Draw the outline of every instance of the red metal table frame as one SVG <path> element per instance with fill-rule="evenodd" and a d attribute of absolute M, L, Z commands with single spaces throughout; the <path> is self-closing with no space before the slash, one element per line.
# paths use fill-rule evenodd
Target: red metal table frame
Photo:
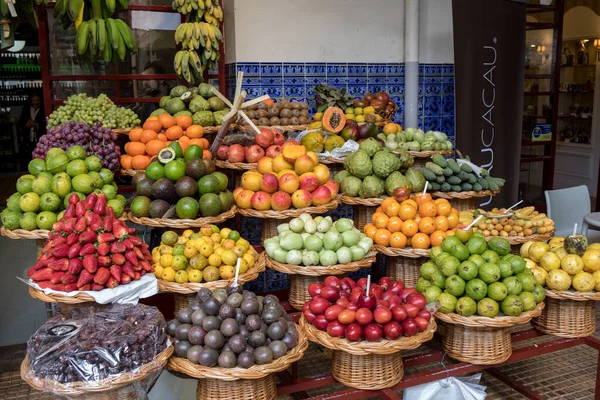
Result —
<path fill-rule="evenodd" d="M 383 399 L 396 400 L 403 399 L 396 391 L 438 380 L 451 376 L 461 376 L 478 372 L 485 371 L 527 398 L 535 400 L 543 400 L 544 398 L 532 390 L 515 381 L 500 371 L 497 367 L 513 363 L 537 356 L 582 345 L 589 346 L 599 351 L 596 381 L 595 400 L 600 400 L 600 346 L 600 340 L 591 336 L 586 338 L 569 339 L 557 337 L 554 340 L 513 350 L 512 356 L 504 363 L 497 365 L 475 365 L 467 363 L 458 363 L 449 365 L 445 368 L 441 366 L 425 371 L 407 375 L 396 385 L 390 388 L 374 391 L 370 391 L 350 388 L 315 397 L 310 397 L 306 394 L 307 390 L 325 387 L 338 382 L 330 375 L 321 375 L 309 378 L 297 378 L 297 365 L 293 364 L 291 373 L 286 371 L 280 375 L 283 381 L 278 386 L 278 395 L 297 393 L 299 398 L 358 400 L 373 396 L 378 396 Z M 440 346 L 440 350 L 426 351 L 421 353 L 403 357 L 404 368 L 442 361 L 444 353 Z M 533 329 L 523 331 L 512 334 L 512 343 L 518 342 L 546 335 Z M 299 318 L 299 313 L 293 313 L 295 319 Z"/>

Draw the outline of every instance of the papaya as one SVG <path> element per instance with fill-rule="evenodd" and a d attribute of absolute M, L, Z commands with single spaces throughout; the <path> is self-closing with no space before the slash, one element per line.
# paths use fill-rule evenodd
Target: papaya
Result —
<path fill-rule="evenodd" d="M 323 115 L 322 120 L 323 128 L 330 132 L 337 133 L 341 131 L 344 127 L 346 123 L 346 116 L 343 110 L 337 107 L 329 107 Z"/>
<path fill-rule="evenodd" d="M 320 133 L 316 132 L 309 132 L 302 138 L 301 143 L 308 150 L 316 153 L 320 153 L 323 151 L 324 143 L 324 138 Z"/>
<path fill-rule="evenodd" d="M 336 135 L 332 135 L 326 138 L 324 146 L 326 152 L 331 152 L 333 149 L 341 147 L 344 145 L 345 141 L 342 137 Z"/>
<path fill-rule="evenodd" d="M 285 160 L 286 161 L 293 165 L 294 164 L 296 159 L 302 155 L 305 155 L 307 152 L 307 148 L 301 145 L 291 145 L 284 148 L 283 147 L 282 155 Z"/>

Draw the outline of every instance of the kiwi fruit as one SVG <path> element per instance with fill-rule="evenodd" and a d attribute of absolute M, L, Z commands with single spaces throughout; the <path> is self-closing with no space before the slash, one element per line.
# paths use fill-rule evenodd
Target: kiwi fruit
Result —
<path fill-rule="evenodd" d="M 273 357 L 275 359 L 277 359 L 281 357 L 286 354 L 288 350 L 287 346 L 283 341 L 279 340 L 273 340 L 268 346 L 271 351 L 272 351 Z"/>
<path fill-rule="evenodd" d="M 246 339 L 243 335 L 239 334 L 238 334 L 231 336 L 228 342 L 229 345 L 231 349 L 234 353 L 239 354 L 246 350 Z"/>
<path fill-rule="evenodd" d="M 212 291 L 206 288 L 201 288 L 198 293 L 197 295 L 197 299 L 201 302 L 203 302 L 209 298 L 212 297 Z"/>
<path fill-rule="evenodd" d="M 245 114 L 249 117 L 247 118 L 254 119 L 256 115 L 256 113 L 254 111 L 250 110 L 248 111 L 245 112 Z"/>
<path fill-rule="evenodd" d="M 291 117 L 289 121 L 291 125 L 298 125 L 299 123 L 299 118 L 295 117 Z"/>
<path fill-rule="evenodd" d="M 219 316 L 224 319 L 231 318 L 235 318 L 236 313 L 235 309 L 237 309 L 235 307 L 227 303 L 223 304 L 222 304 L 219 310 Z"/>
<path fill-rule="evenodd" d="M 292 117 L 298 117 L 300 116 L 300 112 L 299 109 L 292 109 L 291 114 L 292 112 Z"/>
<path fill-rule="evenodd" d="M 273 360 L 273 353 L 269 347 L 265 346 L 260 346 L 254 350 L 254 354 L 255 360 L 257 365 L 262 365 L 271 363 Z"/>
<path fill-rule="evenodd" d="M 226 318 L 221 324 L 220 328 L 220 332 L 226 337 L 230 337 L 238 333 L 239 331 L 239 325 L 237 321 L 235 319 L 231 318 Z"/>
<path fill-rule="evenodd" d="M 272 126 L 276 126 L 280 125 L 280 120 L 277 116 L 273 116 L 270 120 L 270 125 Z"/>
<path fill-rule="evenodd" d="M 255 112 L 255 117 L 259 119 L 262 118 L 267 117 L 268 113 L 268 111 L 263 109 L 260 109 Z"/>
<path fill-rule="evenodd" d="M 192 326 L 189 324 L 180 324 L 176 329 L 175 333 L 175 337 L 180 340 L 186 340 L 187 342 L 189 330 Z"/>
<path fill-rule="evenodd" d="M 267 334 L 270 339 L 275 340 L 281 340 L 286 332 L 286 327 L 284 327 L 281 323 L 277 322 L 275 322 L 268 327 Z"/>
<path fill-rule="evenodd" d="M 242 308 L 236 308 L 236 312 L 235 319 L 239 324 L 245 324 L 245 322 L 247 318 L 246 313 L 245 315 L 241 309 Z"/>
<path fill-rule="evenodd" d="M 259 118 L 258 123 L 261 126 L 268 126 L 270 123 L 268 118 L 264 117 L 263 118 Z"/>
<path fill-rule="evenodd" d="M 257 314 L 252 314 L 247 317 L 245 324 L 245 326 L 249 332 L 257 331 L 260 330 L 262 321 L 261 320 L 260 316 L 256 315 Z"/>
<path fill-rule="evenodd" d="M 293 115 L 292 114 L 291 110 L 285 108 L 280 111 L 279 116 L 281 118 L 289 118 Z"/>
<path fill-rule="evenodd" d="M 176 357 L 180 357 L 183 358 L 187 357 L 187 353 L 190 347 L 192 346 L 190 342 L 186 340 L 181 340 L 175 345 L 174 350 L 174 352 L 176 356 Z"/>
<path fill-rule="evenodd" d="M 193 345 L 203 345 L 206 334 L 206 332 L 202 327 L 198 326 L 193 326 L 189 329 L 188 336 L 188 341 Z"/>
<path fill-rule="evenodd" d="M 251 119 L 251 121 L 252 121 L 254 125 L 258 125 L 258 119 L 254 118 L 256 119 Z M 242 123 L 243 125 L 247 125 L 247 121 L 244 119 L 242 119 Z"/>
<path fill-rule="evenodd" d="M 201 346 L 197 345 L 190 347 L 187 352 L 187 359 L 191 362 L 195 364 L 198 364 L 200 357 L 201 352 L 205 349 Z"/>
<path fill-rule="evenodd" d="M 289 332 L 286 332 L 281 340 L 282 342 L 286 344 L 287 347 L 289 351 L 290 350 L 296 346 L 298 342 L 298 338 Z"/>
<path fill-rule="evenodd" d="M 263 102 L 260 102 L 256 104 L 256 106 L 257 110 L 261 109 L 265 110 L 269 108 L 268 107 L 267 104 Z"/>
<path fill-rule="evenodd" d="M 302 116 L 301 116 L 298 118 L 300 123 L 301 124 L 303 125 L 310 124 L 311 121 L 310 118 Z"/>
<path fill-rule="evenodd" d="M 248 315 L 257 314 L 259 311 L 259 301 L 255 298 L 246 298 L 242 303 L 240 307 L 244 314 Z"/>
<path fill-rule="evenodd" d="M 206 332 L 210 332 L 210 331 L 219 329 L 221 323 L 217 317 L 213 316 L 206 316 L 203 321 L 202 326 L 202 327 Z"/>
<path fill-rule="evenodd" d="M 308 104 L 309 103 L 303 102 L 301 103 L 300 104 L 301 108 L 305 110 L 308 110 L 309 107 Z"/>
<path fill-rule="evenodd" d="M 280 108 L 289 108 L 289 104 L 290 104 L 289 100 L 281 100 L 278 104 Z"/>
<path fill-rule="evenodd" d="M 213 330 L 209 332 L 205 336 L 204 340 L 205 344 L 204 346 L 210 348 L 218 350 L 218 349 L 222 348 L 225 342 L 225 339 L 222 333 L 218 330 Z"/>
<path fill-rule="evenodd" d="M 266 339 L 266 337 L 264 333 L 260 331 L 255 331 L 250 334 L 250 335 L 247 340 L 248 344 L 255 348 L 262 346 L 264 346 Z"/>
<path fill-rule="evenodd" d="M 309 113 L 307 109 L 302 109 L 300 112 L 300 116 L 307 117 L 309 117 Z"/>
<path fill-rule="evenodd" d="M 172 336 L 170 337 L 175 337 L 175 335 L 177 327 L 181 325 L 181 321 L 180 323 L 177 319 L 173 319 L 168 322 L 166 326 L 166 331 L 167 335 Z"/>
<path fill-rule="evenodd" d="M 241 367 L 246 369 L 249 368 L 255 364 L 255 358 L 253 353 L 247 351 L 243 351 L 245 352 L 240 353 L 237 358 L 237 366 Z"/>
<path fill-rule="evenodd" d="M 200 353 L 199 360 L 199 364 L 207 367 L 213 367 L 217 365 L 218 361 L 219 354 L 215 349 L 209 348 L 204 348 L 204 350 Z"/>
<path fill-rule="evenodd" d="M 191 321 L 191 316 L 193 312 L 191 309 L 186 307 L 178 311 L 178 320 L 183 323 L 187 324 L 191 324 L 192 320 Z"/>
<path fill-rule="evenodd" d="M 218 314 L 221 304 L 216 298 L 212 297 L 205 300 L 202 305 L 202 309 L 207 316 L 215 316 Z"/>
<path fill-rule="evenodd" d="M 194 311 L 191 316 L 192 324 L 195 325 L 201 326 L 204 318 L 206 317 L 206 314 L 200 309 L 201 310 Z"/>
<path fill-rule="evenodd" d="M 280 119 L 280 123 L 282 126 L 286 126 L 290 124 L 289 119 L 290 118 L 282 118 Z"/>
<path fill-rule="evenodd" d="M 231 368 L 235 367 L 237 363 L 237 359 L 236 354 L 230 351 L 222 351 L 218 358 L 218 363 L 219 367 L 226 368 Z"/>
<path fill-rule="evenodd" d="M 294 110 L 299 110 L 301 107 L 300 103 L 296 102 L 291 102 L 290 104 L 290 108 Z"/>
<path fill-rule="evenodd" d="M 232 306 L 237 308 L 240 307 L 244 299 L 241 293 L 233 293 L 228 296 L 227 300 L 227 304 L 229 304 Z"/>
<path fill-rule="evenodd" d="M 278 116 L 280 112 L 279 108 L 274 106 L 268 110 L 268 117 L 274 117 Z"/>

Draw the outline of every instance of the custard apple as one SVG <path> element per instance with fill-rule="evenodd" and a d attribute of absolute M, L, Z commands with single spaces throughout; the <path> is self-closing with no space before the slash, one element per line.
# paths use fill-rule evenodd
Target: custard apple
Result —
<path fill-rule="evenodd" d="M 193 98 L 189 104 L 189 110 L 193 113 L 195 113 L 199 111 L 206 111 L 210 110 L 210 106 L 208 101 L 203 98 L 203 97 L 198 95 Z"/>
<path fill-rule="evenodd" d="M 344 169 L 357 178 L 362 179 L 372 174 L 372 163 L 369 154 L 365 151 L 360 149 L 346 157 L 344 161 Z"/>
<path fill-rule="evenodd" d="M 383 194 L 385 190 L 384 185 L 384 181 L 376 176 L 371 175 L 366 177 L 363 181 L 361 185 L 358 193 L 361 198 L 378 198 Z"/>
<path fill-rule="evenodd" d="M 382 150 L 384 148 L 383 147 L 380 142 L 373 138 L 367 138 L 367 139 L 361 142 L 359 146 L 359 149 L 364 151 L 368 153 L 369 157 L 373 157 L 377 152 Z"/>
<path fill-rule="evenodd" d="M 399 158 L 395 155 L 387 151 L 378 151 L 373 157 L 372 161 L 373 169 L 373 173 L 380 178 L 385 179 L 393 172 L 398 170 L 401 166 L 401 162 Z"/>
<path fill-rule="evenodd" d="M 362 182 L 359 178 L 352 176 L 348 176 L 343 179 L 340 185 L 340 191 L 345 194 L 351 197 L 355 197 L 358 196 L 359 190 L 361 186 Z"/>
<path fill-rule="evenodd" d="M 199 111 L 194 113 L 192 118 L 193 120 L 193 124 L 195 124 L 203 126 L 203 127 L 208 126 L 214 126 L 215 124 L 215 119 L 213 113 L 210 111 Z"/>

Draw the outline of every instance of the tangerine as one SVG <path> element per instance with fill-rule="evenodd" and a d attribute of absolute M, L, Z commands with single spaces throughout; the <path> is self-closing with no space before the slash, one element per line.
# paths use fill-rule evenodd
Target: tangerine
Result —
<path fill-rule="evenodd" d="M 192 139 L 195 138 L 202 138 L 204 134 L 204 130 L 202 126 L 200 125 L 191 125 L 191 126 L 187 128 L 185 132 L 186 136 L 187 136 Z"/>
<path fill-rule="evenodd" d="M 153 156 L 158 154 L 160 150 L 167 146 L 166 145 L 164 141 L 159 140 L 152 140 L 145 145 L 145 150 L 146 154 Z"/>
<path fill-rule="evenodd" d="M 165 133 L 168 139 L 171 140 L 176 140 L 182 137 L 183 135 L 183 131 L 181 127 L 177 126 L 173 126 L 169 128 L 168 128 Z"/>
<path fill-rule="evenodd" d="M 182 136 L 182 137 L 178 139 L 178 142 L 182 148 L 182 151 L 185 152 L 185 151 L 190 144 L 190 140 L 188 137 L 184 136 Z"/>
<path fill-rule="evenodd" d="M 386 214 L 382 213 L 375 213 L 372 218 L 372 223 L 379 229 L 385 229 L 387 226 L 389 219 L 389 218 Z"/>
<path fill-rule="evenodd" d="M 420 231 L 428 235 L 433 233 L 436 229 L 435 222 L 433 218 L 431 217 L 423 217 L 418 224 L 419 228 Z"/>
<path fill-rule="evenodd" d="M 382 207 L 380 206 L 378 206 L 375 211 L 377 213 L 383 213 L 384 211 Z"/>
<path fill-rule="evenodd" d="M 150 157 L 149 157 L 145 155 L 137 155 L 132 157 L 132 168 L 136 170 L 144 170 L 149 165 L 150 161 Z"/>
<path fill-rule="evenodd" d="M 411 240 L 411 246 L 416 249 L 426 249 L 430 247 L 430 240 L 429 236 L 424 233 L 421 232 L 414 235 Z"/>
<path fill-rule="evenodd" d="M 416 208 L 414 209 L 418 209 L 418 205 L 415 200 L 411 199 L 407 199 L 402 202 L 403 205 L 404 203 L 413 205 Z"/>
<path fill-rule="evenodd" d="M 139 142 L 129 142 L 126 147 L 125 149 L 127 153 L 128 154 L 132 156 L 143 155 L 147 154 L 146 153 L 145 145 L 143 143 Z"/>
<path fill-rule="evenodd" d="M 433 200 L 431 194 L 427 193 L 418 193 L 413 196 L 413 198 L 419 206 L 424 203 L 427 202 L 432 202 Z"/>
<path fill-rule="evenodd" d="M 208 160 L 212 159 L 212 153 L 208 150 L 203 150 L 203 153 L 202 158 L 204 159 L 208 159 Z"/>
<path fill-rule="evenodd" d="M 160 123 L 162 127 L 162 129 L 167 129 L 175 125 L 176 125 L 176 121 L 174 117 L 167 113 L 165 113 L 158 116 L 158 120 Z"/>
<path fill-rule="evenodd" d="M 176 124 L 184 130 L 186 130 L 193 124 L 192 117 L 191 117 L 187 115 L 181 115 L 176 118 L 175 117 L 176 123 Z"/>
<path fill-rule="evenodd" d="M 455 229 L 448 229 L 450 230 L 446 231 L 446 237 L 450 236 L 454 236 L 455 234 Z"/>
<path fill-rule="evenodd" d="M 445 199 L 440 199 L 444 201 L 437 202 L 435 203 L 437 212 L 437 215 L 446 216 L 447 216 L 451 213 L 452 209 L 452 208 L 449 202 Z"/>
<path fill-rule="evenodd" d="M 393 203 L 389 203 L 385 209 L 386 214 L 390 217 L 399 216 L 400 204 L 396 202 L 391 202 Z"/>
<path fill-rule="evenodd" d="M 449 229 L 452 229 L 459 225 L 459 217 L 458 213 L 451 212 L 447 217 L 448 225 Z"/>
<path fill-rule="evenodd" d="M 158 116 L 151 116 L 149 117 L 148 117 L 146 121 L 158 121 Z"/>
<path fill-rule="evenodd" d="M 437 230 L 430 235 L 430 244 L 433 246 L 441 246 L 442 242 L 446 236 L 445 232 L 438 230 Z"/>
<path fill-rule="evenodd" d="M 443 231 L 447 231 L 449 227 L 449 225 L 447 217 L 442 215 L 438 215 L 435 219 L 435 226 L 436 230 Z"/>
<path fill-rule="evenodd" d="M 209 148 L 209 143 L 207 139 L 205 138 L 200 138 L 199 141 L 200 145 L 204 150 L 208 150 Z"/>
<path fill-rule="evenodd" d="M 370 224 L 366 224 L 363 228 L 363 231 L 366 236 L 372 239 L 377 229 L 374 224 L 368 223 Z"/>
<path fill-rule="evenodd" d="M 405 201 L 400 205 L 398 215 L 403 221 L 414 219 L 417 213 L 417 207 Z"/>
<path fill-rule="evenodd" d="M 401 232 L 408 237 L 411 237 L 415 235 L 418 231 L 419 227 L 417 223 L 413 220 L 411 219 L 407 219 L 409 220 L 405 220 L 402 226 Z"/>
<path fill-rule="evenodd" d="M 382 210 L 386 210 L 387 206 L 392 203 L 396 202 L 394 198 L 390 197 L 387 197 L 382 201 L 381 206 Z"/>
<path fill-rule="evenodd" d="M 158 135 L 156 131 L 148 129 L 146 129 L 142 132 L 141 136 L 140 141 L 145 144 L 152 140 L 158 139 Z"/>
<path fill-rule="evenodd" d="M 387 224 L 387 228 L 390 232 L 394 233 L 395 232 L 400 232 L 402 227 L 403 222 L 399 217 L 395 216 L 389 218 L 389 220 Z"/>
<path fill-rule="evenodd" d="M 390 241 L 390 246 L 394 248 L 404 248 L 407 244 L 407 238 L 403 233 L 399 232 L 395 232 L 391 234 Z"/>
<path fill-rule="evenodd" d="M 390 242 L 391 233 L 386 229 L 378 229 L 375 233 L 373 239 L 373 241 L 377 244 L 384 246 L 389 246 Z"/>
<path fill-rule="evenodd" d="M 157 133 L 161 131 L 162 127 L 161 123 L 158 121 L 158 117 L 156 120 L 152 120 L 149 118 L 144 122 L 143 127 L 144 130 L 149 130 L 153 131 Z"/>
<path fill-rule="evenodd" d="M 167 138 L 165 134 L 163 133 L 159 133 L 157 137 L 158 140 L 165 142 L 167 141 Z"/>
<path fill-rule="evenodd" d="M 419 205 L 419 215 L 422 217 L 435 217 L 437 213 L 436 205 L 432 202 L 428 201 L 429 202 L 424 202 Z"/>
<path fill-rule="evenodd" d="M 133 128 L 129 133 L 129 137 L 130 141 L 138 142 L 140 141 L 143 130 L 142 128 Z"/>
<path fill-rule="evenodd" d="M 132 169 L 132 156 L 128 155 L 129 154 L 125 154 L 120 157 L 120 159 L 121 167 L 124 169 Z"/>

